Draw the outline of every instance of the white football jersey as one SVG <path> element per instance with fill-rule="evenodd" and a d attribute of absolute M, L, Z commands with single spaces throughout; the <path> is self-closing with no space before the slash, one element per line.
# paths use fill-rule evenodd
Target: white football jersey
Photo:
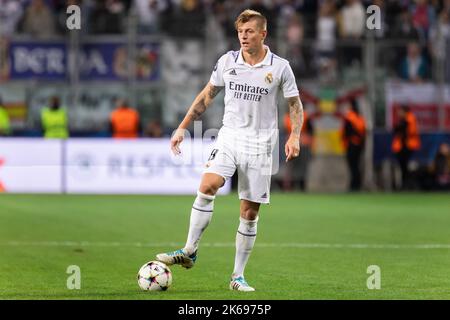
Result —
<path fill-rule="evenodd" d="M 299 95 L 295 77 L 288 61 L 279 57 L 271 52 L 266 45 L 267 53 L 262 62 L 252 66 L 245 62 L 241 51 L 229 51 L 219 59 L 210 78 L 211 85 L 225 88 L 223 125 L 218 136 L 228 141 L 241 152 L 252 154 L 266 153 L 273 148 L 278 137 L 278 110 L 277 106 L 278 96 L 282 90 L 284 98 L 294 97 Z"/>

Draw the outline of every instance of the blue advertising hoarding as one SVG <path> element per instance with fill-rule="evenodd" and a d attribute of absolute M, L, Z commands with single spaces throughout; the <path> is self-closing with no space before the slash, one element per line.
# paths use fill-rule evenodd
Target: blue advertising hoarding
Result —
<path fill-rule="evenodd" d="M 8 79 L 19 80 L 37 79 L 46 80 L 65 80 L 67 76 L 67 45 L 63 42 L 58 43 L 26 42 L 21 42 L 17 43 L 13 42 L 9 44 L 9 57 L 10 59 Z"/>
<path fill-rule="evenodd" d="M 70 78 L 68 47 L 65 41 L 59 42 L 11 42 L 8 46 L 9 55 L 8 72 L 4 77 L 13 80 L 28 80 L 32 79 L 54 81 L 62 81 Z M 129 78 L 129 69 L 133 65 L 128 63 L 129 55 L 127 44 L 115 42 L 103 42 L 101 43 L 86 43 L 82 45 L 79 54 L 79 60 L 75 71 L 79 73 L 81 81 L 97 80 L 110 81 L 123 81 Z M 140 81 L 158 81 L 160 76 L 159 67 L 159 43 L 140 43 L 134 51 L 135 53 L 131 60 L 135 67 L 135 80 Z"/>
<path fill-rule="evenodd" d="M 80 78 L 83 80 L 127 80 L 129 76 L 128 65 L 129 54 L 126 43 L 90 43 L 83 45 L 80 54 Z M 130 61 L 135 63 L 135 78 L 139 81 L 156 81 L 159 77 L 159 44 L 139 44 L 136 49 L 134 58 Z"/>

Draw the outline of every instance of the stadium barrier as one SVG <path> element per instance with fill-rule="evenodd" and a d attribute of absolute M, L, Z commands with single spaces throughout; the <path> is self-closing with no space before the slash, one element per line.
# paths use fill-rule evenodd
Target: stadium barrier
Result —
<path fill-rule="evenodd" d="M 181 157 L 173 156 L 170 150 L 170 138 L 154 139 L 125 140 L 111 139 L 85 139 L 47 140 L 36 138 L 5 138 L 0 140 L 0 190 L 4 192 L 17 193 L 50 193 L 141 194 L 195 194 L 199 186 L 202 170 L 213 147 L 212 143 L 203 142 L 199 139 L 183 142 Z M 225 195 L 231 191 L 231 184 L 229 180 L 222 189 L 218 192 Z"/>

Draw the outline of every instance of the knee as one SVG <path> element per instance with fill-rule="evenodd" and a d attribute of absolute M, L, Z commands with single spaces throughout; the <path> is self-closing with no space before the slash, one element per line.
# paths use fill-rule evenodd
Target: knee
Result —
<path fill-rule="evenodd" d="M 199 191 L 205 194 L 210 195 L 215 195 L 217 192 L 219 188 L 219 186 L 217 186 L 211 183 L 202 183 L 199 189 Z"/>
<path fill-rule="evenodd" d="M 253 220 L 257 219 L 258 214 L 258 210 L 254 208 L 248 207 L 241 209 L 241 217 L 247 220 Z"/>
<path fill-rule="evenodd" d="M 213 174 L 207 174 L 203 176 L 199 189 L 199 191 L 205 194 L 210 195 L 215 195 L 220 187 L 224 184 L 224 178 L 220 176 Z"/>

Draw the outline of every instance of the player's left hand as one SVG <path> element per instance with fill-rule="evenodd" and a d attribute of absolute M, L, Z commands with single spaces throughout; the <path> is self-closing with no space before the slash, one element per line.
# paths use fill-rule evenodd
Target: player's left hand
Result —
<path fill-rule="evenodd" d="M 300 150 L 300 139 L 296 137 L 293 137 L 291 136 L 286 143 L 285 146 L 286 162 L 290 161 L 290 160 L 299 156 Z"/>

